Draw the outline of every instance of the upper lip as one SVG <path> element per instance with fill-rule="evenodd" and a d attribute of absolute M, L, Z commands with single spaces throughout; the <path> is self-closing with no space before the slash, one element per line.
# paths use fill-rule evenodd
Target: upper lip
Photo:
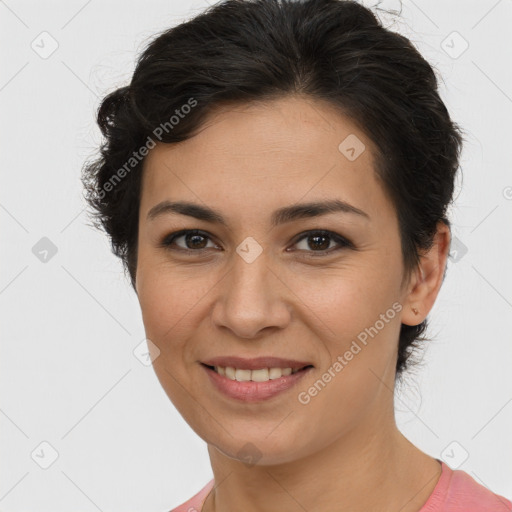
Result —
<path fill-rule="evenodd" d="M 309 362 L 299 361 L 295 360 L 266 356 L 248 359 L 234 356 L 218 356 L 202 362 L 204 364 L 210 366 L 231 367 L 239 369 L 247 369 L 252 370 L 266 368 L 286 368 L 299 369 L 306 366 L 313 365 Z"/>

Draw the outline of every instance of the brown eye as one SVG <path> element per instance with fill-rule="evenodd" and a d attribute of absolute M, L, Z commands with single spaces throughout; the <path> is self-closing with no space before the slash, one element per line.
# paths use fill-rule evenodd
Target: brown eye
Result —
<path fill-rule="evenodd" d="M 205 248 L 207 244 L 206 237 L 203 237 L 205 236 L 198 234 L 190 233 L 182 236 L 184 236 L 185 243 L 187 246 L 187 248 L 194 249 L 201 249 Z"/>
<path fill-rule="evenodd" d="M 335 251 L 345 248 L 354 246 L 349 241 L 333 232 L 321 230 L 323 231 L 311 231 L 304 234 L 296 241 L 294 245 L 303 245 L 297 250 L 314 254 L 307 254 L 314 257 L 328 255 Z"/>
<path fill-rule="evenodd" d="M 303 232 L 293 245 L 297 245 L 302 244 L 298 251 L 309 257 L 326 256 L 345 248 L 355 248 L 351 242 L 337 234 L 329 231 L 321 230 Z M 182 230 L 166 236 L 162 241 L 160 246 L 166 249 L 171 250 L 200 253 L 208 249 L 213 248 L 218 249 L 219 247 L 213 242 L 208 234 L 199 230 Z"/>
<path fill-rule="evenodd" d="M 167 236 L 161 243 L 162 247 L 171 249 L 175 246 L 179 249 L 187 251 L 195 251 L 199 252 L 208 248 L 208 241 L 211 241 L 209 236 L 201 231 L 197 230 L 183 230 Z M 181 241 L 178 244 L 177 241 Z M 213 247 L 217 247 L 214 244 Z"/>

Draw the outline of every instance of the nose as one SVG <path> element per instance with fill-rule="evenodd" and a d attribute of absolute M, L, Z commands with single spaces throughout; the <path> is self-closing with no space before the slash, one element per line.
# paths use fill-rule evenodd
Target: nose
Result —
<path fill-rule="evenodd" d="M 291 303 L 290 298 L 293 294 L 269 262 L 264 251 L 253 262 L 248 262 L 238 255 L 234 254 L 232 266 L 225 277 L 218 285 L 218 294 L 212 313 L 213 323 L 219 328 L 227 328 L 238 338 L 250 339 L 259 337 L 264 330 L 269 331 L 283 329 L 289 324 L 291 317 Z"/>

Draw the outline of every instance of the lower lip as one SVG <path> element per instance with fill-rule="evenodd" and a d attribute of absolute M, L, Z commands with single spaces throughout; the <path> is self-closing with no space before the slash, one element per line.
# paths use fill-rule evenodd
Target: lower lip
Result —
<path fill-rule="evenodd" d="M 313 367 L 308 368 L 289 375 L 263 382 L 259 382 L 249 381 L 241 382 L 233 380 L 219 374 L 205 365 L 201 364 L 211 381 L 218 390 L 229 397 L 246 402 L 256 402 L 269 399 L 291 388 L 299 382 Z"/>

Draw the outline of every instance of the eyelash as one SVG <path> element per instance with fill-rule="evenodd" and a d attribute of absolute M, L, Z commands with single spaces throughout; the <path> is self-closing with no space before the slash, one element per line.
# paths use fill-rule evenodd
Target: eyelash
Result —
<path fill-rule="evenodd" d="M 349 248 L 354 248 L 354 245 L 347 239 L 333 232 L 325 230 L 311 230 L 299 234 L 293 245 L 295 245 L 303 240 L 313 236 L 321 236 L 328 237 L 333 241 L 339 244 L 339 247 L 325 250 L 314 251 L 310 250 L 304 252 L 309 253 L 306 257 L 314 258 L 327 256 L 342 249 Z M 209 234 L 203 231 L 196 229 L 191 229 L 187 230 L 181 230 L 167 235 L 162 241 L 159 246 L 167 250 L 175 250 L 187 253 L 202 253 L 210 248 L 196 249 L 189 249 L 180 247 L 176 248 L 172 246 L 176 239 L 180 238 L 189 234 L 192 235 L 199 235 L 210 240 L 212 239 Z"/>

